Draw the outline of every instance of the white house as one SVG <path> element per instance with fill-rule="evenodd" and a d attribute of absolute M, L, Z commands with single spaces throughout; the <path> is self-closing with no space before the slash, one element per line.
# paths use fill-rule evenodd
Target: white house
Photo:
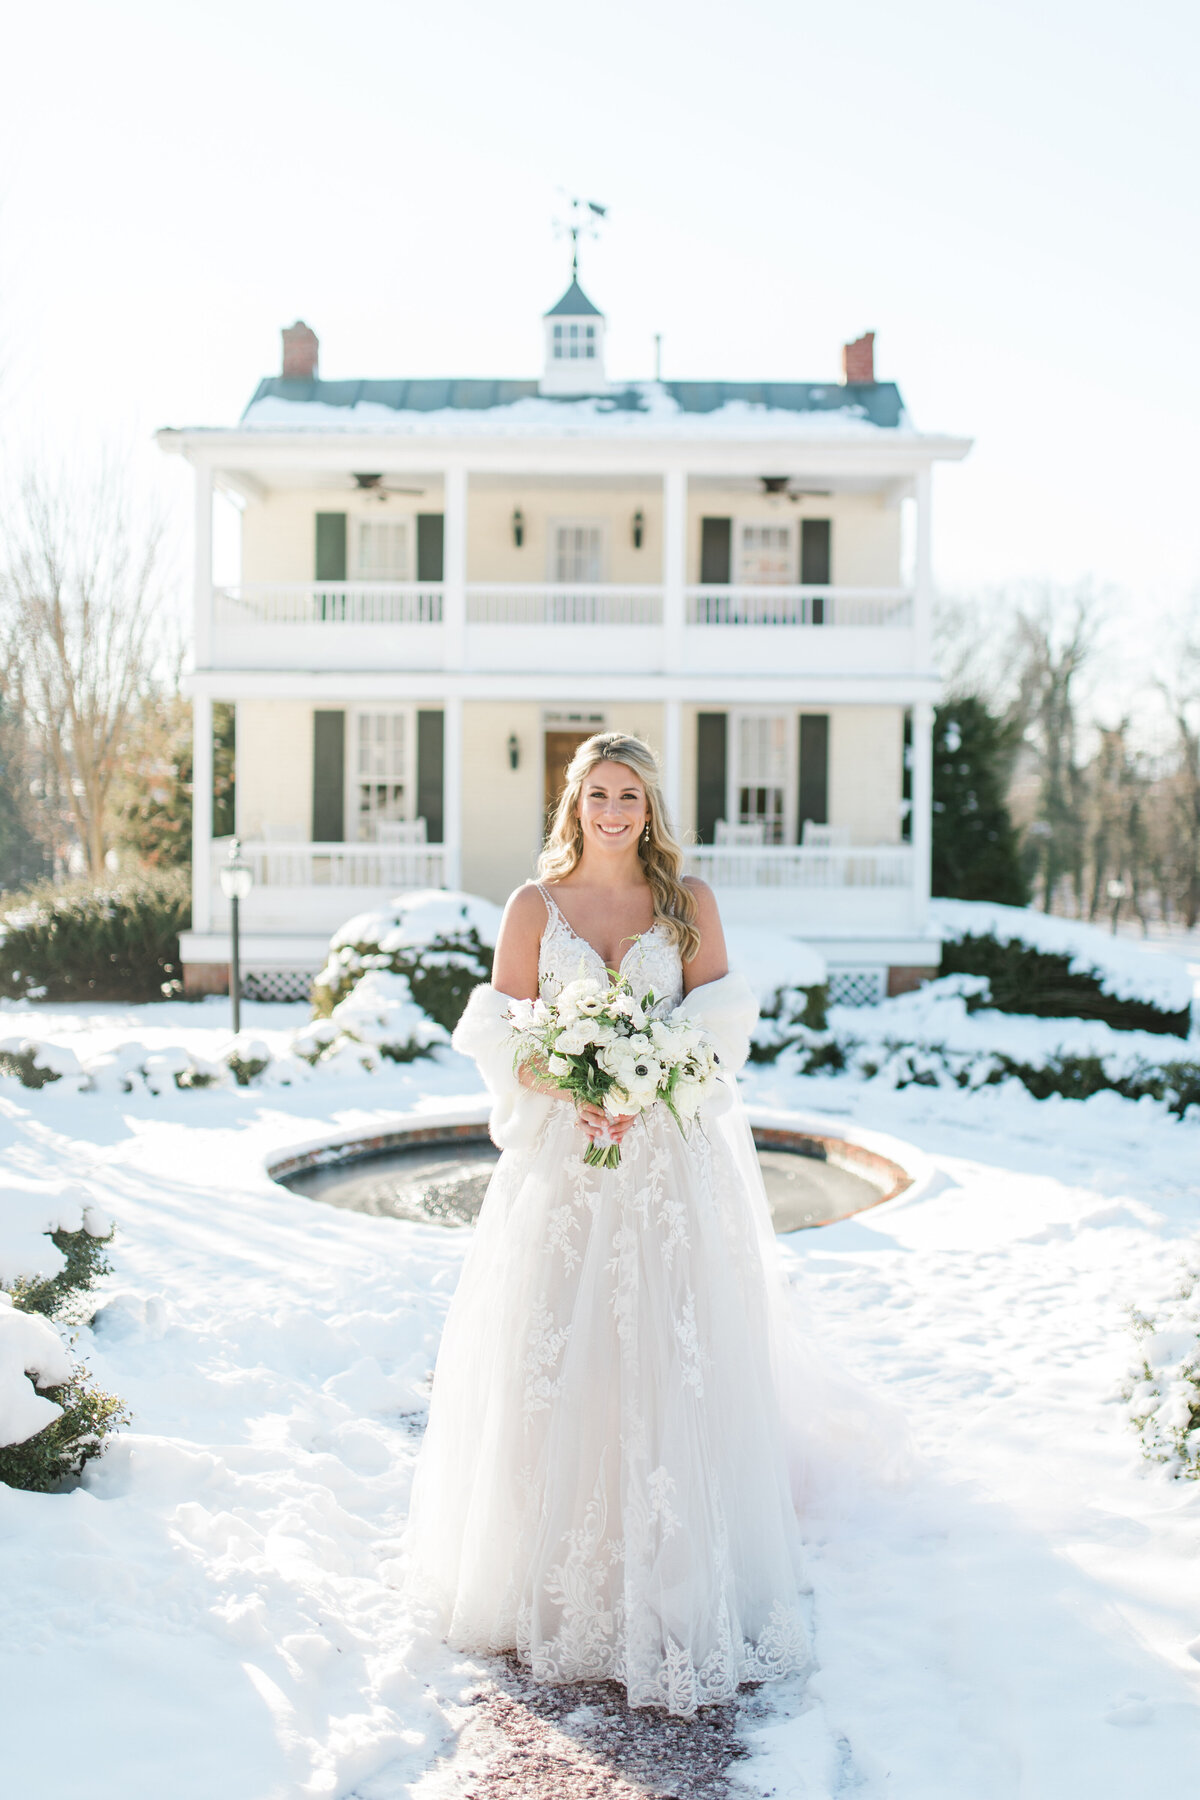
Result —
<path fill-rule="evenodd" d="M 938 960 L 927 924 L 931 805 L 931 479 L 934 462 L 964 457 L 970 441 L 916 431 L 893 383 L 874 380 L 872 333 L 845 347 L 843 383 L 609 382 L 605 369 L 605 319 L 575 281 L 546 317 L 540 380 L 320 380 L 317 337 L 301 322 L 284 331 L 282 374 L 263 380 L 236 428 L 162 430 L 162 448 L 183 453 L 196 471 L 194 923 L 182 950 L 190 991 L 224 987 L 229 959 L 228 915 L 216 875 L 226 847 L 212 837 L 213 703 L 232 703 L 236 724 L 236 826 L 257 878 L 242 915 L 248 990 L 271 996 L 303 991 L 335 926 L 410 886 L 459 886 L 499 901 L 530 874 L 564 765 L 576 742 L 601 727 L 638 732 L 661 751 L 670 807 L 693 870 L 711 880 L 729 919 L 774 924 L 820 945 L 836 992 L 864 1000 L 917 983 Z M 241 572 L 235 586 L 213 586 L 213 489 L 233 495 L 242 509 Z"/>

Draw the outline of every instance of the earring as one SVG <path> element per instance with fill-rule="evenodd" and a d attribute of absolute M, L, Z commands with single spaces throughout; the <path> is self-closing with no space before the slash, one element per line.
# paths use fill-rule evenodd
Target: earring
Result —
<path fill-rule="evenodd" d="M 650 841 L 650 826 L 649 821 L 647 821 L 644 828 L 643 837 L 644 840 L 648 845 Z"/>

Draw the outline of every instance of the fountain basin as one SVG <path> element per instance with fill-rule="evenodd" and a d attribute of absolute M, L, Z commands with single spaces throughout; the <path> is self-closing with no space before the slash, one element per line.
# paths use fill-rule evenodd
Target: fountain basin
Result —
<path fill-rule="evenodd" d="M 474 1223 L 499 1156 L 482 1123 L 405 1128 L 299 1152 L 274 1162 L 269 1174 L 291 1191 L 327 1204 L 406 1221 L 460 1227 Z M 777 1235 L 830 1224 L 898 1196 L 910 1186 L 912 1178 L 899 1163 L 863 1146 L 835 1136 L 780 1127 L 754 1127 L 754 1136 Z"/>

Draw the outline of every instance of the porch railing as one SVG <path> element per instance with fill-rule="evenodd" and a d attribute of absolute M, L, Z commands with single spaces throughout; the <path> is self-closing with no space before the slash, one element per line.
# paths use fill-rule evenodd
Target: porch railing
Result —
<path fill-rule="evenodd" d="M 215 621 L 220 629 L 259 625 L 441 625 L 444 615 L 442 583 L 308 583 L 253 583 L 214 587 Z M 721 585 L 688 587 L 685 618 L 691 627 L 779 627 L 906 628 L 912 624 L 912 594 L 905 589 L 741 586 Z M 482 625 L 519 625 L 660 626 L 663 621 L 663 590 L 659 585 L 470 583 L 466 589 L 466 623 Z"/>
<path fill-rule="evenodd" d="M 440 624 L 443 616 L 443 589 L 441 583 L 328 583 L 257 583 L 215 588 L 216 620 L 219 626 L 310 624 Z"/>
<path fill-rule="evenodd" d="M 912 849 L 907 845 L 835 849 L 772 845 L 749 847 L 690 846 L 685 851 L 685 872 L 707 879 L 714 888 L 783 888 L 816 890 L 844 888 L 902 888 L 911 885 L 913 877 Z"/>
<path fill-rule="evenodd" d="M 660 625 L 662 621 L 662 588 L 655 586 L 627 586 L 604 584 L 468 584 L 466 591 L 466 615 L 468 624 L 509 625 Z"/>
<path fill-rule="evenodd" d="M 246 842 L 241 850 L 253 869 L 256 886 L 269 888 L 348 887 L 436 888 L 445 885 L 445 853 L 442 845 L 405 846 L 371 843 L 300 842 L 290 843 Z"/>
<path fill-rule="evenodd" d="M 852 588 L 809 586 L 749 586 L 721 585 L 690 586 L 687 591 L 687 621 L 692 626 L 748 626 L 909 627 L 912 622 L 912 594 L 904 589 Z"/>

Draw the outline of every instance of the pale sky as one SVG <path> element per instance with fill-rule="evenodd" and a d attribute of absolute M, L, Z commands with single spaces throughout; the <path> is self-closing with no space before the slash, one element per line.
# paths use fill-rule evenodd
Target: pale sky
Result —
<path fill-rule="evenodd" d="M 1200 10 L 1179 0 L 1117 5 L 1110 0 L 832 0 L 743 0 L 737 7 L 685 0 L 407 4 L 407 0 L 128 0 L 9 3 L 0 76 L 0 431 L 10 452 L 114 434 L 145 447 L 155 426 L 235 422 L 260 376 L 278 371 L 280 326 L 302 315 L 319 333 L 326 376 L 535 375 L 540 361 L 540 316 L 566 285 L 568 252 L 551 230 L 563 189 L 605 202 L 611 218 L 581 260 L 584 285 L 608 316 L 611 376 L 648 377 L 658 331 L 668 378 L 833 379 L 845 339 L 875 329 L 878 375 L 897 381 L 918 426 L 973 435 L 971 458 L 937 476 L 936 575 L 951 590 L 1035 576 L 1118 583 L 1143 621 L 1173 613 L 1200 579 L 1195 430 L 1200 394 L 1193 335 L 1200 282 L 1195 188 L 1200 162 Z M 145 452 L 187 527 L 184 471 Z"/>

